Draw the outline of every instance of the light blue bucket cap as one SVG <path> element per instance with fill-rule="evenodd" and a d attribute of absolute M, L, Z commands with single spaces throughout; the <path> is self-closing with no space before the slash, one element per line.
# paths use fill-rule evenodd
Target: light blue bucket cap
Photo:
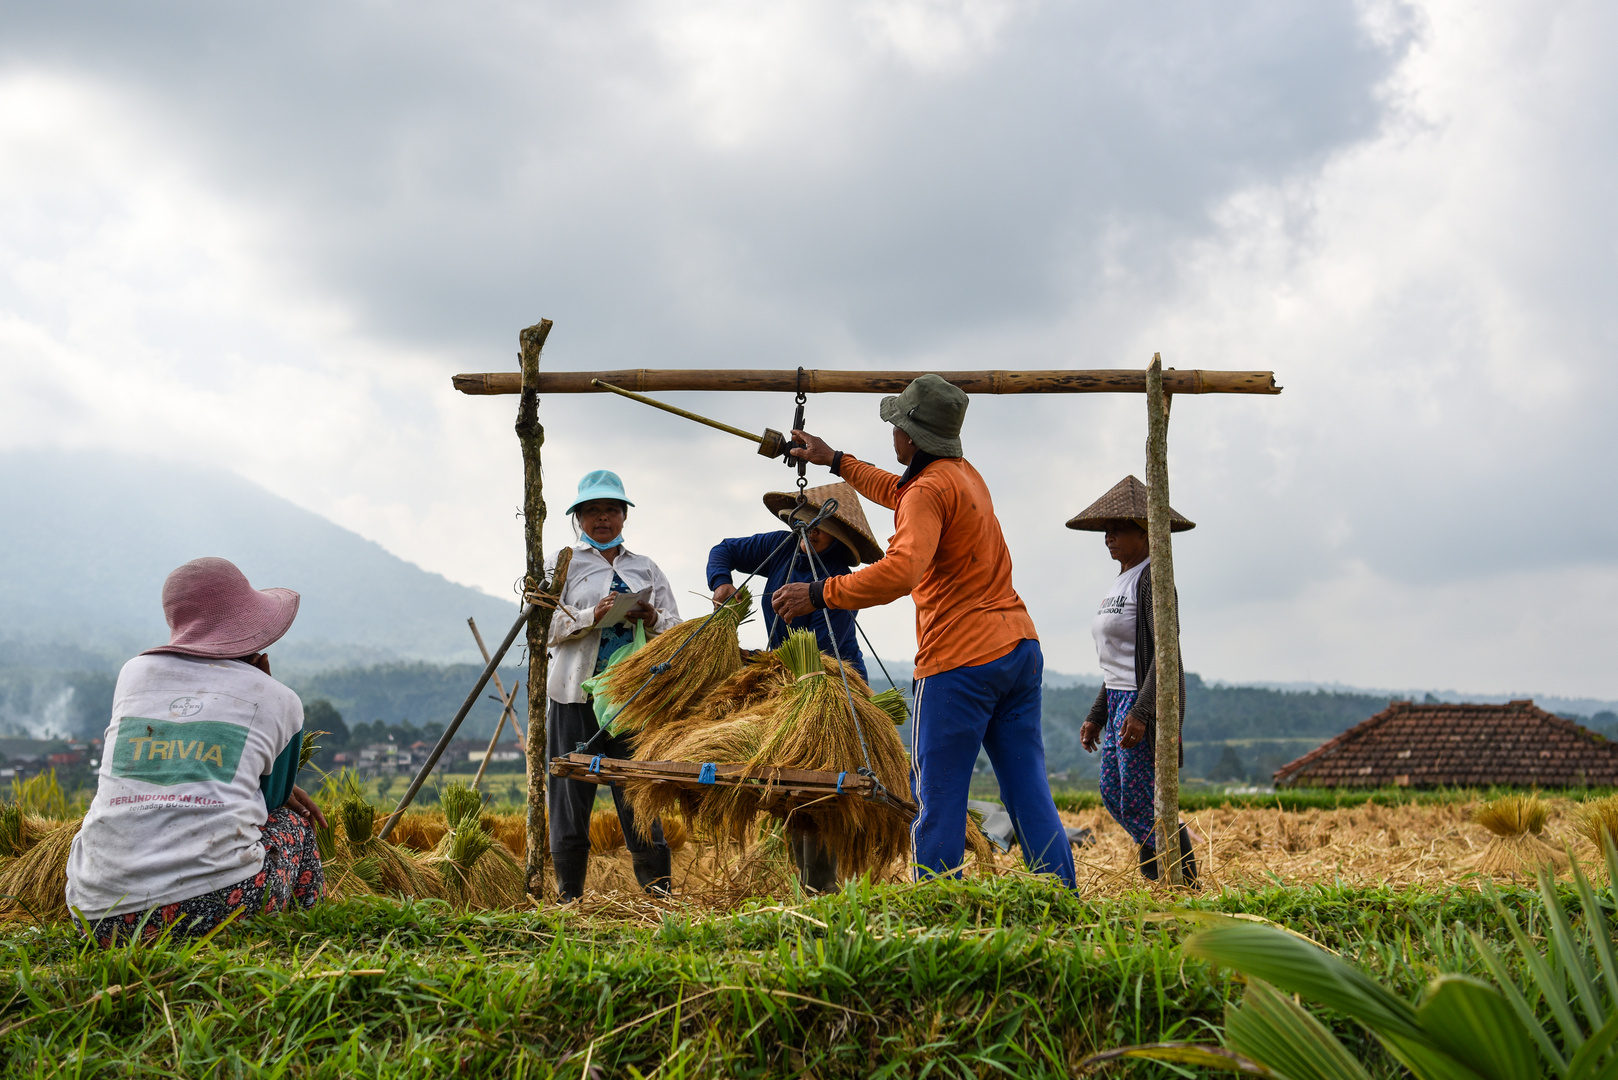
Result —
<path fill-rule="evenodd" d="M 629 506 L 636 505 L 626 497 L 620 476 L 609 470 L 596 470 L 588 473 L 580 480 L 576 498 L 564 513 L 571 514 L 582 504 L 599 499 L 608 499 L 622 502 Z"/>

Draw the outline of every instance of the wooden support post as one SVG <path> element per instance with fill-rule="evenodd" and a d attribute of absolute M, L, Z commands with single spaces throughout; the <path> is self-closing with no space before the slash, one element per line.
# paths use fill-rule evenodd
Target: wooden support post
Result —
<path fill-rule="evenodd" d="M 1184 884 L 1179 839 L 1180 658 L 1178 618 L 1172 553 L 1167 444 L 1170 396 L 1165 394 L 1161 355 L 1155 355 L 1147 374 L 1148 432 L 1147 449 L 1148 527 L 1152 582 L 1152 606 L 1155 635 L 1156 709 L 1155 752 L 1157 840 L 1158 864 L 1170 885 Z"/>
<path fill-rule="evenodd" d="M 539 606 L 527 626 L 527 645 L 529 650 L 527 767 L 528 793 L 525 863 L 527 891 L 536 898 L 542 895 L 549 859 L 546 813 L 546 693 L 548 669 L 547 638 L 555 607 Z M 524 512 L 526 561 L 525 593 L 540 590 L 545 584 L 543 533 L 546 511 L 542 487 L 541 452 L 545 434 L 537 416 L 538 398 L 537 390 L 540 356 L 553 321 L 544 318 L 537 324 L 519 332 L 522 392 L 515 426 L 524 464 Z M 558 567 L 559 578 L 566 568 Z"/>

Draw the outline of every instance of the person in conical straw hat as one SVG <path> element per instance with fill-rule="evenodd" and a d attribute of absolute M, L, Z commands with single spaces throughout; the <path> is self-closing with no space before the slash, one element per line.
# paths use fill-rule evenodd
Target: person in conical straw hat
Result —
<path fill-rule="evenodd" d="M 893 452 L 905 471 L 899 476 L 861 461 L 804 431 L 792 432 L 805 446 L 792 454 L 828 467 L 866 498 L 895 511 L 895 533 L 881 562 L 813 585 L 789 583 L 777 590 L 772 604 L 783 617 L 796 617 L 820 608 L 849 611 L 887 604 L 908 593 L 915 602 L 917 633 L 912 731 L 913 784 L 919 812 L 911 831 L 917 878 L 958 873 L 964 858 L 968 789 L 980 747 L 988 753 L 1027 865 L 1036 872 L 1053 873 L 1069 888 L 1076 887 L 1072 850 L 1049 791 L 1041 731 L 1042 654 L 1034 624 L 1012 584 L 1012 561 L 985 481 L 964 457 L 960 435 L 968 403 L 966 393 L 936 374 L 925 374 L 880 403 L 879 417 L 892 426 Z"/>
<path fill-rule="evenodd" d="M 817 516 L 829 498 L 838 502 L 834 514 L 808 533 L 815 560 L 813 567 L 808 553 L 783 544 L 789 533 L 785 530 L 774 530 L 720 541 L 711 549 L 707 566 L 708 585 L 717 606 L 735 593 L 732 573 L 765 575 L 761 609 L 769 618 L 769 649 L 779 646 L 794 629 L 813 629 L 823 653 L 841 656 L 866 678 L 866 670 L 858 644 L 852 611 L 833 612 L 830 631 L 824 618 L 805 616 L 789 619 L 774 616 L 770 606 L 774 592 L 787 581 L 808 583 L 816 578 L 845 575 L 860 564 L 874 562 L 882 557 L 856 492 L 847 483 L 838 482 L 805 490 L 806 503 L 799 508 L 795 492 L 768 492 L 762 501 L 772 515 L 788 523 L 797 518 L 808 521 Z"/>
<path fill-rule="evenodd" d="M 812 629 L 823 653 L 839 656 L 868 680 L 852 611 L 833 611 L 829 620 L 813 612 L 791 619 L 776 616 L 771 607 L 773 593 L 789 582 L 807 583 L 816 579 L 847 575 L 856 565 L 878 561 L 884 553 L 874 538 L 857 494 L 847 483 L 838 482 L 805 490 L 805 505 L 799 506 L 795 492 L 769 492 L 762 497 L 765 508 L 782 521 L 813 520 L 830 498 L 837 502 L 833 515 L 808 532 L 807 542 L 812 552 L 793 549 L 787 529 L 722 540 L 711 549 L 707 567 L 708 584 L 716 607 L 735 593 L 733 573 L 765 575 L 761 609 L 768 618 L 770 649 L 779 646 L 794 629 Z M 793 825 L 788 843 L 805 889 L 824 893 L 838 887 L 837 860 L 805 826 Z"/>
<path fill-rule="evenodd" d="M 1091 626 L 1105 683 L 1080 730 L 1081 743 L 1088 752 L 1101 751 L 1100 790 L 1106 809 L 1136 842 L 1141 873 L 1151 880 L 1160 876 L 1155 851 L 1156 672 L 1149 540 L 1146 530 L 1148 487 L 1131 474 L 1065 524 L 1071 529 L 1103 533 L 1109 555 L 1121 569 L 1100 604 Z M 1194 882 L 1196 871 L 1188 829 L 1179 826 L 1185 880 Z M 1194 523 L 1171 509 L 1171 531 L 1194 529 Z M 1183 666 L 1179 699 L 1182 721 L 1185 705 Z"/>

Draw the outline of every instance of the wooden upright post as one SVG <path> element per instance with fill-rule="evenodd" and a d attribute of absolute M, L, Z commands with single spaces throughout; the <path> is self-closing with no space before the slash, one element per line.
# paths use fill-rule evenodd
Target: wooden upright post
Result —
<path fill-rule="evenodd" d="M 536 898 L 542 895 L 549 860 L 546 814 L 546 720 L 548 657 L 546 645 L 554 607 L 538 605 L 526 628 L 529 659 L 527 707 L 529 723 L 526 749 L 528 792 L 525 862 L 528 893 Z M 546 319 L 519 332 L 522 393 L 515 428 L 520 444 L 524 467 L 524 511 L 526 562 L 525 593 L 537 592 L 546 585 L 543 537 L 546 509 L 542 488 L 541 453 L 545 433 L 537 417 L 539 360 L 553 321 Z"/>
<path fill-rule="evenodd" d="M 1164 391 L 1161 355 L 1155 355 L 1147 374 L 1148 430 L 1147 451 L 1148 526 L 1155 642 L 1156 710 L 1155 772 L 1158 864 L 1170 885 L 1183 885 L 1182 862 L 1179 844 L 1180 653 L 1178 620 L 1172 550 L 1167 445 L 1170 398 Z"/>

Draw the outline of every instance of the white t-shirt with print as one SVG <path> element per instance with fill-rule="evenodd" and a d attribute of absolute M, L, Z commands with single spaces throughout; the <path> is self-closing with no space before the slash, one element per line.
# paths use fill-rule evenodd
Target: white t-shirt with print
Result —
<path fill-rule="evenodd" d="M 294 691 L 245 662 L 156 654 L 138 656 L 124 665 L 116 685 L 111 722 L 105 736 L 96 794 L 68 856 L 66 900 L 91 920 L 194 898 L 246 879 L 262 869 L 265 854 L 259 829 L 269 817 L 259 783 L 302 726 L 303 706 Z"/>
<path fill-rule="evenodd" d="M 1135 665 L 1137 618 L 1137 589 L 1140 577 L 1151 560 L 1147 559 L 1118 575 L 1100 605 L 1091 627 L 1106 689 L 1137 691 Z"/>

